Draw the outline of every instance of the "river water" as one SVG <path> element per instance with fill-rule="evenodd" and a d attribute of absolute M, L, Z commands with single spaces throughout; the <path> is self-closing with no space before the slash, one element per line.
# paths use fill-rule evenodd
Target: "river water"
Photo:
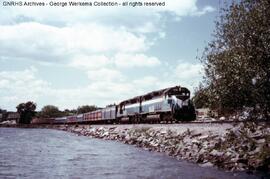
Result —
<path fill-rule="evenodd" d="M 118 179 L 125 178 L 129 179 L 136 178 L 162 178 L 199 179 L 219 179 L 234 178 L 236 179 L 261 178 L 261 175 L 250 175 L 246 173 L 236 173 L 226 172 L 212 168 L 202 168 L 197 165 L 183 161 L 179 161 L 160 153 L 148 152 L 136 147 L 123 144 L 113 141 L 108 141 L 79 136 L 68 132 L 46 129 L 29 129 L 7 128 L 0 128 L 0 178 L 32 178 L 36 179 L 43 178 L 94 178 L 98 179 L 103 178 L 113 178 Z"/>

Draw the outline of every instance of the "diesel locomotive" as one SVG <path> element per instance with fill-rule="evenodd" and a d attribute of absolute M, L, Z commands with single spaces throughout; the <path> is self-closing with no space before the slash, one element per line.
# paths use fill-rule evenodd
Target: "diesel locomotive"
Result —
<path fill-rule="evenodd" d="M 195 109 L 190 98 L 190 92 L 186 87 L 176 86 L 155 91 L 123 101 L 116 105 L 110 105 L 102 109 L 82 114 L 70 116 L 55 118 L 51 123 L 55 124 L 84 123 L 154 123 L 174 121 L 176 122 L 181 121 L 188 121 L 195 120 L 196 116 Z"/>

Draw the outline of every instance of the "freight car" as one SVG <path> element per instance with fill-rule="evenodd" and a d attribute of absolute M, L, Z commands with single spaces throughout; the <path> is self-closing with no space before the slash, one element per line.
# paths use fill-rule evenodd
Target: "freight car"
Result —
<path fill-rule="evenodd" d="M 123 101 L 116 105 L 110 105 L 102 109 L 82 114 L 57 118 L 55 118 L 54 123 L 58 124 L 63 123 L 67 124 L 72 123 L 157 123 L 162 121 L 166 122 L 171 121 L 186 121 L 195 120 L 196 116 L 195 109 L 190 99 L 190 91 L 184 87 L 176 86 L 173 87 L 151 92 L 141 96 L 139 96 Z"/>

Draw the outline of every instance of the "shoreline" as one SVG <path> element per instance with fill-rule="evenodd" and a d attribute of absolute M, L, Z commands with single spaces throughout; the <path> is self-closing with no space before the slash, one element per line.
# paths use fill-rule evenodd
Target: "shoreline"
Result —
<path fill-rule="evenodd" d="M 249 172 L 258 171 L 269 172 L 270 168 L 270 128 L 267 124 L 244 123 L 240 123 L 235 125 L 229 124 L 226 126 L 218 125 L 214 126 L 209 124 L 204 126 L 192 125 L 187 124 L 183 125 L 174 124 L 170 125 L 153 125 L 149 124 L 129 125 L 14 125 L 5 126 L 1 125 L 0 127 L 44 128 L 55 129 L 74 133 L 85 136 L 108 140 L 115 140 L 127 144 L 132 145 L 151 151 L 162 152 L 179 160 L 181 159 L 196 163 L 203 167 L 215 167 L 231 171 L 245 171 Z"/>

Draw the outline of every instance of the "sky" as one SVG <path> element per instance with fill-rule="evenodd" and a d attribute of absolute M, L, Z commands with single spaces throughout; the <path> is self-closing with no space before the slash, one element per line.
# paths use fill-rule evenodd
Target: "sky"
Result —
<path fill-rule="evenodd" d="M 95 105 L 102 107 L 152 91 L 178 85 L 186 87 L 193 91 L 202 79 L 203 72 L 201 62 L 195 57 L 200 56 L 207 43 L 211 40 L 219 10 L 219 0 L 166 0 L 165 7 L 39 7 L 3 6 L 4 1 L 0 0 L 0 108 L 15 111 L 18 104 L 23 102 L 34 101 L 39 111 L 44 105 L 54 105 L 62 109 L 73 109 L 83 105 Z M 50 0 L 38 0 L 45 3 Z M 119 0 L 116 2 L 122 2 L 128 0 Z"/>

